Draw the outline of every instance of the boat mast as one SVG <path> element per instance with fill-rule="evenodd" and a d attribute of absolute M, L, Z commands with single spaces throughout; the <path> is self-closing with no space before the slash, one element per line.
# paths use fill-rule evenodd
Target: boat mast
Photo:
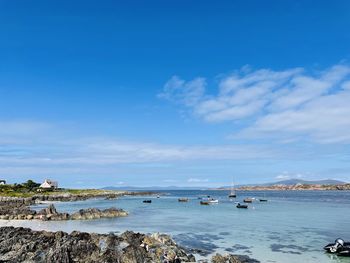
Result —
<path fill-rule="evenodd" d="M 233 177 L 232 176 L 231 189 L 231 195 L 234 195 L 235 194 L 234 187 Z"/>

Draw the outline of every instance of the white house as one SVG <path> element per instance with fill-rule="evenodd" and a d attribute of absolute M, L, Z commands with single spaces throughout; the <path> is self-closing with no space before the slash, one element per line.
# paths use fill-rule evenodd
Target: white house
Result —
<path fill-rule="evenodd" d="M 55 181 L 53 181 L 49 179 L 45 179 L 45 181 L 40 185 L 40 189 L 41 188 L 49 189 L 58 188 L 58 183 Z"/>
<path fill-rule="evenodd" d="M 4 180 L 0 180 L 0 185 L 5 185 L 6 183 L 6 181 Z"/>

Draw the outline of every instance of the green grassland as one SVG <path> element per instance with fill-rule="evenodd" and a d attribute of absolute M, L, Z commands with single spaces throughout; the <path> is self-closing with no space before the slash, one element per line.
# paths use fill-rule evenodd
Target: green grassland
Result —
<path fill-rule="evenodd" d="M 97 195 L 110 194 L 121 193 L 125 191 L 123 191 L 99 190 L 101 189 L 65 189 L 61 188 L 57 189 L 43 189 L 39 188 L 40 184 L 36 183 L 29 179 L 27 182 L 19 184 L 14 184 L 0 185 L 0 196 L 5 197 L 19 197 L 24 198 L 31 197 L 37 195 L 62 195 L 66 194 L 73 195 Z"/>

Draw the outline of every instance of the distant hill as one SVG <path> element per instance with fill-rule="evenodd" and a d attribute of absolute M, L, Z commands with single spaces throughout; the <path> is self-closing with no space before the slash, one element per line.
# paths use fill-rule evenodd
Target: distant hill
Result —
<path fill-rule="evenodd" d="M 338 185 L 347 183 L 342 181 L 330 179 L 320 180 L 310 181 L 298 179 L 288 179 L 290 180 L 285 180 L 272 183 L 262 184 L 266 186 L 273 185 L 293 185 L 297 184 L 312 185 L 317 185 L 315 184 L 324 185 Z"/>
<path fill-rule="evenodd" d="M 228 189 L 232 186 L 223 186 L 219 188 L 201 187 L 195 187 L 173 186 L 165 186 L 167 187 L 157 186 L 142 187 L 138 186 L 108 186 L 101 188 L 104 190 L 118 190 L 141 191 L 155 191 L 160 190 L 158 191 L 177 190 L 196 190 L 219 189 Z M 298 179 L 291 179 L 269 183 L 260 184 L 238 185 L 235 186 L 236 188 L 254 186 L 263 186 L 284 185 L 289 186 L 298 184 L 309 185 L 337 185 L 346 184 L 346 182 L 330 179 L 310 181 Z"/>
<path fill-rule="evenodd" d="M 288 180 L 284 180 L 275 182 L 259 184 L 246 184 L 238 185 L 234 186 L 237 188 L 244 187 L 264 186 L 282 185 L 286 185 L 287 186 L 299 184 L 308 185 L 340 185 L 345 184 L 347 183 L 342 181 L 330 179 L 319 180 L 311 181 L 299 179 L 290 179 Z M 219 188 L 226 189 L 228 189 L 232 186 L 223 186 Z"/>

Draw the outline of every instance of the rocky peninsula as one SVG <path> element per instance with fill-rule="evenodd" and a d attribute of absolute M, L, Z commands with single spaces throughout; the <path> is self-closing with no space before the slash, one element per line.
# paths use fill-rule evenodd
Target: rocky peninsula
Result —
<path fill-rule="evenodd" d="M 40 263 L 55 262 L 67 263 L 74 262 L 88 263 L 97 262 L 143 263 L 165 263 L 196 262 L 195 257 L 191 254 L 186 253 L 185 249 L 177 245 L 169 236 L 161 234 L 146 235 L 127 231 L 120 235 L 108 234 L 93 234 L 75 231 L 70 234 L 62 232 L 33 231 L 27 228 L 0 227 L 0 262 L 6 262 L 10 263 L 21 262 L 36 262 Z M 245 256 L 229 255 L 224 256 L 217 254 L 211 260 L 212 263 L 256 263 L 257 261 Z M 209 262 L 206 259 L 199 262 Z"/>
<path fill-rule="evenodd" d="M 129 214 L 125 211 L 114 207 L 102 210 L 95 208 L 82 209 L 72 214 L 58 212 L 53 204 L 48 205 L 48 207 L 38 211 L 32 210 L 29 206 L 41 203 L 62 201 L 63 202 L 69 202 L 85 200 L 94 198 L 115 199 L 122 196 L 131 195 L 152 195 L 152 192 L 136 192 L 118 191 L 91 189 L 41 189 L 38 184 L 30 180 L 29 179 L 26 183 L 0 186 L 0 219 L 7 220 L 42 220 L 46 221 L 50 220 L 54 221 L 65 220 L 87 220 L 103 218 L 108 218 L 126 216 Z"/>

